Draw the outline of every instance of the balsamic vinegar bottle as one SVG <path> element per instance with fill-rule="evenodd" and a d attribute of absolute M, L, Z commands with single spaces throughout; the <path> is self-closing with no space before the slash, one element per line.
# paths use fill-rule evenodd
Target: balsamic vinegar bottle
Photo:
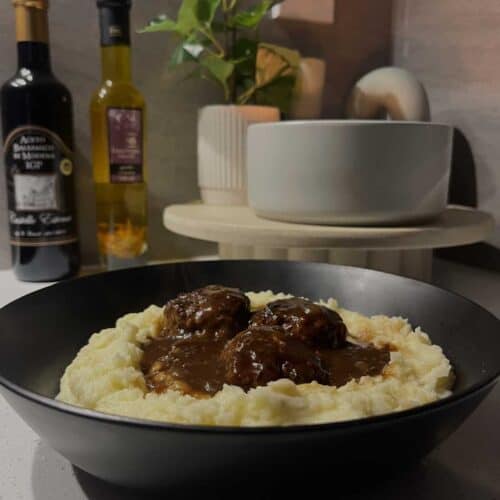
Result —
<path fill-rule="evenodd" d="M 109 269 L 128 267 L 145 263 L 145 253 L 147 249 L 147 191 L 144 154 L 145 134 L 145 101 L 132 82 L 129 13 L 132 0 L 98 0 L 101 36 L 102 83 L 93 96 L 90 108 L 92 139 L 94 179 L 97 203 L 97 237 L 102 263 Z"/>
<path fill-rule="evenodd" d="M 51 70 L 48 37 L 48 0 L 14 0 L 16 24 L 18 62 L 18 72 L 2 86 L 0 96 L 4 150 L 4 163 L 7 183 L 8 214 L 13 266 L 16 276 L 23 281 L 50 281 L 62 279 L 75 274 L 79 268 L 79 251 L 76 226 L 73 170 L 73 124 L 71 95 L 65 86 L 55 78 Z"/>

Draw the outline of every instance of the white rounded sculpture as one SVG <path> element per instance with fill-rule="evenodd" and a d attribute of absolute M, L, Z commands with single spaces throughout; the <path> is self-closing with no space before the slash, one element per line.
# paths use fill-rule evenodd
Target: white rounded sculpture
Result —
<path fill-rule="evenodd" d="M 385 114 L 387 118 L 394 120 L 421 121 L 430 121 L 430 108 L 427 93 L 423 85 L 410 71 L 395 67 L 383 67 L 370 72 L 361 78 L 355 85 L 348 99 L 346 111 L 347 118 L 358 119 L 372 119 L 379 118 Z"/>

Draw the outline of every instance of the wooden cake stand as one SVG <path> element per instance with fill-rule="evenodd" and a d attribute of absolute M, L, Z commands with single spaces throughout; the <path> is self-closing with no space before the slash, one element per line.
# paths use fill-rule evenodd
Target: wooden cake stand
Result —
<path fill-rule="evenodd" d="M 181 235 L 219 243 L 219 257 L 226 259 L 263 259 L 300 260 L 350 265 L 386 271 L 429 281 L 432 273 L 432 252 L 434 248 L 458 246 L 483 241 L 494 228 L 494 218 L 482 211 L 459 206 L 451 206 L 436 220 L 425 225 L 402 227 L 354 227 L 295 224 L 269 220 L 257 217 L 249 207 L 239 206 L 213 206 L 193 203 L 166 207 L 164 214 L 164 224 L 167 229 Z"/>

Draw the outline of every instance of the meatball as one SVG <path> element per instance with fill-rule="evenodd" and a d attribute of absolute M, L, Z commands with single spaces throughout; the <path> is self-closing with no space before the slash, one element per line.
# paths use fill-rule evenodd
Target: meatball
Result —
<path fill-rule="evenodd" d="M 164 335 L 183 338 L 195 335 L 202 336 L 207 336 L 217 341 L 224 339 L 228 340 L 247 327 L 250 315 L 250 301 L 240 290 L 216 285 L 211 285 L 191 292 L 180 295 L 166 304 L 164 314 Z"/>
<path fill-rule="evenodd" d="M 314 351 L 304 344 L 287 337 L 280 327 L 255 326 L 250 329 L 243 331 L 227 343 L 221 354 L 221 360 L 224 366 L 224 383 L 240 386 L 245 390 L 259 386 L 263 386 L 272 381 L 287 377 L 296 383 L 307 383 L 315 380 L 322 383 L 328 380 L 328 375 L 323 369 L 319 360 Z"/>
<path fill-rule="evenodd" d="M 227 384 L 239 386 L 247 390 L 253 387 L 265 385 L 269 382 L 280 378 L 281 372 L 280 354 L 285 344 L 285 339 L 282 331 L 278 328 L 266 327 L 262 327 L 252 330 L 245 330 L 228 342 L 221 354 L 221 360 L 225 368 L 225 375 L 224 379 Z"/>
<path fill-rule="evenodd" d="M 314 303 L 308 300 L 299 298 L 291 298 L 270 302 L 263 310 L 256 312 L 251 320 L 251 325 L 280 326 L 286 335 L 306 343 L 312 347 L 323 348 L 336 348 L 345 346 L 347 330 L 340 316 L 334 311 L 328 308 Z"/>

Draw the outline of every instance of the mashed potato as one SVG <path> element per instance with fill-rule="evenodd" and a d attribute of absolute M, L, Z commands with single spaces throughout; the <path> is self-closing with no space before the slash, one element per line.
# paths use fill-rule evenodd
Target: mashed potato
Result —
<path fill-rule="evenodd" d="M 163 309 L 152 305 L 143 312 L 126 315 L 118 320 L 115 327 L 94 334 L 66 370 L 62 378 L 58 399 L 67 403 L 107 413 L 174 423 L 228 426 L 253 426 L 311 424 L 355 419 L 398 411 L 435 401 L 449 395 L 453 377 L 451 365 L 439 346 L 432 345 L 427 335 L 418 328 L 414 331 L 406 320 L 398 317 L 376 316 L 369 318 L 357 313 L 339 308 L 334 299 L 321 303 L 341 314 L 350 334 L 349 341 L 356 343 L 371 343 L 378 347 L 390 345 L 393 350 L 390 361 L 380 376 L 367 376 L 337 388 L 313 383 L 298 385 L 289 380 L 279 380 L 245 393 L 241 388 L 227 385 L 210 399 L 199 399 L 173 391 L 160 394 L 148 392 L 140 365 L 143 352 L 140 346 L 148 339 L 157 336 L 161 330 Z M 248 293 L 254 311 L 273 300 L 289 296 L 270 292 Z"/>

